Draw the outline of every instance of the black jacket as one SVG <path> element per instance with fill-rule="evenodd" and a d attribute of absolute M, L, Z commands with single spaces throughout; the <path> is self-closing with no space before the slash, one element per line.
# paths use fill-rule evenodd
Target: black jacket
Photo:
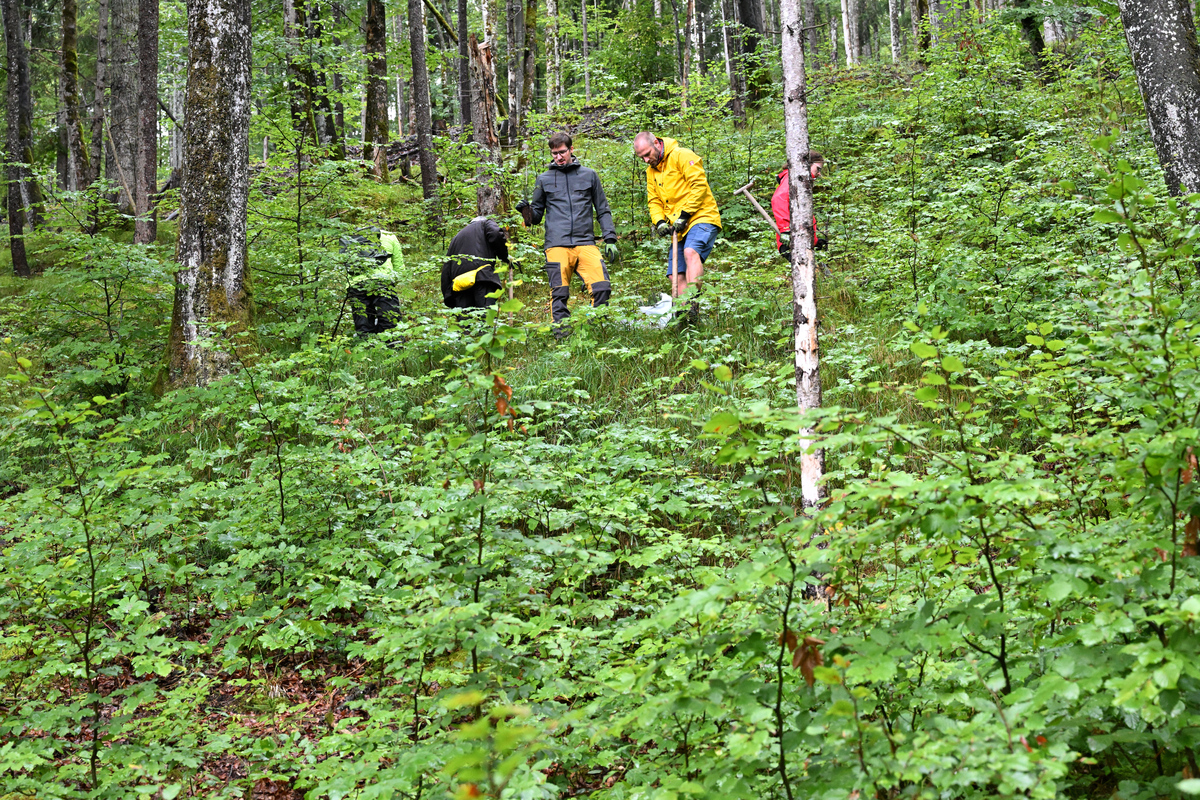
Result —
<path fill-rule="evenodd" d="M 605 241 L 615 243 L 617 238 L 609 207 L 597 173 L 593 170 L 582 166 L 574 157 L 570 163 L 562 166 L 551 163 L 547 171 L 538 176 L 531 204 L 533 224 L 537 224 L 545 213 L 545 248 L 591 245 L 596 244 L 592 218 L 593 206 Z"/>
<path fill-rule="evenodd" d="M 455 277 L 480 267 L 486 267 L 477 272 L 476 283 L 488 282 L 502 285 L 492 266 L 497 258 L 507 263 L 509 259 L 505 233 L 494 220 L 486 217 L 479 217 L 460 230 L 451 240 L 447 254 L 447 259 L 441 270 L 441 287 L 444 301 L 448 301 L 453 292 L 452 285 Z"/>

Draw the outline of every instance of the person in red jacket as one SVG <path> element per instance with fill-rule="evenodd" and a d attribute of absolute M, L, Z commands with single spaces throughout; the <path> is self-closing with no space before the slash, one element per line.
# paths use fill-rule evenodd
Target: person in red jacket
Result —
<path fill-rule="evenodd" d="M 781 256 L 790 260 L 791 251 L 790 242 L 790 204 L 788 180 L 789 171 L 786 167 L 778 175 L 779 182 L 771 201 L 772 213 L 780 232 L 777 236 L 777 248 Z M 814 181 L 820 176 L 824 163 L 823 155 L 816 151 L 809 151 L 810 173 Z M 824 249 L 827 241 L 817 235 L 817 221 L 814 213 L 813 222 L 813 241 L 814 249 Z"/>

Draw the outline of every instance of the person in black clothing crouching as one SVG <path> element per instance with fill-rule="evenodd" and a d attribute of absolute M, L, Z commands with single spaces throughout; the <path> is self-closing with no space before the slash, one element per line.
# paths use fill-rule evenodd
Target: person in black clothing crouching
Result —
<path fill-rule="evenodd" d="M 476 218 L 458 232 L 450 242 L 446 260 L 441 271 L 441 286 L 445 306 L 454 309 L 488 308 L 497 300 L 486 296 L 501 288 L 502 284 L 493 269 L 497 261 L 509 262 L 506 233 L 492 218 L 482 216 Z"/>

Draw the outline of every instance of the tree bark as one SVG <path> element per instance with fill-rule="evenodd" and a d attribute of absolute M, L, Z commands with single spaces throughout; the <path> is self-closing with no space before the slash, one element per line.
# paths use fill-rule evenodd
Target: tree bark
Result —
<path fill-rule="evenodd" d="M 413 78 L 412 85 L 412 99 L 417 137 L 418 155 L 421 172 L 423 198 L 428 201 L 438 196 L 436 166 L 436 158 L 433 147 L 429 80 L 426 62 L 426 34 L 422 0 L 408 0 L 409 31 Z"/>
<path fill-rule="evenodd" d="M 804 23 L 807 43 L 806 60 L 806 67 L 816 68 L 817 64 L 817 56 L 819 41 L 818 16 L 815 0 L 804 0 Z"/>
<path fill-rule="evenodd" d="M 175 297 L 168 351 L 168 376 L 171 386 L 204 385 L 231 372 L 241 352 L 252 347 L 241 337 L 249 335 L 253 308 L 247 288 L 247 212 L 249 188 L 249 144 L 251 33 L 250 4 L 240 0 L 187 0 L 189 56 L 185 125 L 185 175 L 182 187 Z"/>
<path fill-rule="evenodd" d="M 505 62 L 508 93 L 507 101 L 508 107 L 507 144 L 511 146 L 520 141 L 523 124 L 523 103 L 525 25 L 523 0 L 505 0 L 506 34 L 507 50 Z"/>
<path fill-rule="evenodd" d="M 344 105 L 342 94 L 344 79 L 339 65 L 335 65 L 331 79 L 333 84 L 334 100 L 333 105 L 335 154 L 338 159 L 344 158 L 346 135 Z M 331 7 L 331 14 L 334 20 L 343 18 L 345 14 L 344 5 L 339 2 L 332 2 Z M 341 42 L 339 37 L 333 36 L 331 40 L 335 48 L 339 47 Z"/>
<path fill-rule="evenodd" d="M 17 62 L 20 52 L 24 48 L 19 11 L 16 0 L 1 0 L 0 7 L 2 11 L 6 44 L 6 80 L 7 168 L 7 214 L 9 226 L 11 258 L 15 277 L 30 277 L 30 272 L 24 242 L 25 207 L 22 201 L 21 183 L 23 178 L 23 170 L 20 164 L 24 162 L 19 133 L 20 99 L 19 68 Z"/>
<path fill-rule="evenodd" d="M 761 0 L 736 0 L 739 10 L 739 21 L 742 27 L 741 36 L 742 72 L 746 82 L 746 88 L 750 101 L 756 101 L 762 98 L 766 92 L 769 77 L 760 62 L 759 47 L 763 37 L 765 28 Z"/>
<path fill-rule="evenodd" d="M 525 21 L 525 36 L 523 52 L 523 67 L 524 71 L 523 92 L 524 96 L 522 105 L 524 113 L 533 108 L 536 97 L 537 71 L 537 18 L 538 0 L 526 0 Z"/>
<path fill-rule="evenodd" d="M 98 0 L 97 9 L 97 48 L 95 77 L 93 84 L 94 89 L 91 119 L 91 149 L 90 160 L 93 179 L 105 176 L 105 157 L 108 150 L 104 134 L 106 123 L 106 95 L 108 76 L 107 66 L 110 57 L 108 43 L 108 33 L 110 20 L 109 7 L 109 0 Z"/>
<path fill-rule="evenodd" d="M 70 166 L 69 172 L 73 177 L 73 181 L 69 182 L 69 189 L 79 189 L 91 183 L 91 171 L 86 144 L 83 139 L 81 106 L 78 73 L 77 20 L 77 0 L 62 0 L 62 32 L 61 55 L 63 106 L 68 158 Z"/>
<path fill-rule="evenodd" d="M 460 112 L 464 129 L 471 125 L 470 68 L 468 45 L 468 9 L 467 0 L 457 0 L 458 56 L 458 73 Z"/>
<path fill-rule="evenodd" d="M 889 18 L 889 31 L 891 50 L 892 62 L 897 64 L 901 63 L 902 55 L 901 12 L 900 5 L 901 0 L 888 0 Z"/>
<path fill-rule="evenodd" d="M 929 18 L 929 0 L 911 0 L 911 16 L 913 37 L 919 54 L 927 50 L 930 45 Z"/>
<path fill-rule="evenodd" d="M 1119 0 L 1120 12 L 1147 116 L 1152 140 L 1162 167 L 1167 188 L 1172 195 L 1200 191 L 1200 53 L 1194 16 L 1187 0 Z"/>
<path fill-rule="evenodd" d="M 559 12 L 557 0 L 546 0 L 547 8 L 546 43 L 547 56 L 546 69 L 546 77 L 547 81 L 545 109 L 547 113 L 552 113 L 556 107 L 562 86 L 560 42 L 558 30 L 558 18 Z"/>
<path fill-rule="evenodd" d="M 140 0 L 138 18 L 138 55 L 139 71 L 138 139 L 135 202 L 138 215 L 135 224 L 135 244 L 152 244 L 157 238 L 157 220 L 152 199 L 157 190 L 158 140 L 158 76 L 159 0 Z"/>
<path fill-rule="evenodd" d="M 477 207 L 479 215 L 491 215 L 499 213 L 503 206 L 502 192 L 492 176 L 490 166 L 500 164 L 500 143 L 496 131 L 494 112 L 495 106 L 495 67 L 490 46 L 486 43 L 480 45 L 473 33 L 469 38 L 468 48 L 471 60 L 472 139 L 481 149 L 481 159 L 476 173 L 477 187 Z"/>
<path fill-rule="evenodd" d="M 138 0 L 109 0 L 111 19 L 110 37 L 111 55 L 109 66 L 110 83 L 107 140 L 112 150 L 108 178 L 119 184 L 118 205 L 122 213 L 131 214 L 135 212 L 133 199 L 128 193 L 133 191 L 136 180 L 136 165 L 138 134 L 138 107 L 137 22 Z"/>
<path fill-rule="evenodd" d="M 291 111 L 292 125 L 298 139 L 295 144 L 298 152 L 307 143 L 315 144 L 319 142 L 313 93 L 315 82 L 309 57 L 305 54 L 308 24 L 304 0 L 284 0 L 284 37 L 288 44 L 286 62 L 288 99 Z"/>
<path fill-rule="evenodd" d="M 588 55 L 589 44 L 588 39 L 587 16 L 587 0 L 581 0 L 582 49 L 584 73 L 585 99 L 587 103 L 591 103 L 590 73 Z"/>
<path fill-rule="evenodd" d="M 385 184 L 389 181 L 386 147 L 388 142 L 388 101 L 386 47 L 386 20 L 383 0 L 367 0 L 367 10 L 365 20 L 365 53 L 367 64 L 367 80 L 365 101 L 366 109 L 366 123 L 363 140 L 374 145 L 372 153 L 374 175 Z"/>
<path fill-rule="evenodd" d="M 1022 35 L 1029 47 L 1034 58 L 1036 70 L 1040 73 L 1045 69 L 1044 56 L 1045 43 L 1042 36 L 1041 24 L 1033 13 L 1030 4 L 1030 0 L 1015 0 L 1014 7 L 1024 12 L 1021 18 L 1021 25 Z M 930 0 L 932 16 L 932 5 L 935 0 Z"/>
<path fill-rule="evenodd" d="M 683 54 L 683 62 L 681 72 L 681 108 L 686 109 L 688 105 L 688 95 L 693 53 L 693 34 L 695 10 L 695 0 L 686 0 L 684 19 Z"/>
<path fill-rule="evenodd" d="M 796 395 L 798 406 L 803 411 L 821 407 L 822 395 L 819 368 L 819 350 L 815 280 L 816 270 L 812 223 L 813 214 L 812 181 L 810 172 L 807 104 L 799 0 L 782 0 L 782 54 L 785 109 L 786 152 L 788 157 L 792 256 L 793 317 Z M 822 493 L 823 451 L 813 448 L 812 429 L 800 429 L 802 505 L 809 510 L 820 505 Z"/>

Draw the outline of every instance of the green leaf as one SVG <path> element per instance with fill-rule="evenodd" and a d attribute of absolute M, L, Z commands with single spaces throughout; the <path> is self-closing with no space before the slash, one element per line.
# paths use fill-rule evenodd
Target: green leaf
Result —
<path fill-rule="evenodd" d="M 1192 778 L 1181 781 L 1176 784 L 1176 788 L 1182 793 L 1192 795 L 1200 795 L 1200 778 Z"/>
<path fill-rule="evenodd" d="M 936 387 L 932 386 L 924 386 L 916 390 L 915 395 L 916 399 L 920 401 L 929 401 L 936 400 L 938 396 L 938 391 Z"/>
<path fill-rule="evenodd" d="M 952 356 L 947 356 L 943 358 L 941 363 L 943 370 L 949 373 L 964 372 L 966 368 L 962 361 L 956 357 Z"/>
<path fill-rule="evenodd" d="M 695 370 L 704 371 L 708 369 L 708 363 L 700 359 L 693 359 L 690 363 L 690 368 Z"/>
<path fill-rule="evenodd" d="M 1093 220 L 1100 223 L 1114 223 L 1123 222 L 1125 218 L 1114 210 L 1110 209 L 1100 209 L 1093 214 Z"/>
<path fill-rule="evenodd" d="M 910 349 L 918 358 L 925 359 L 935 358 L 937 355 L 937 349 L 925 342 L 914 342 L 910 344 Z"/>
<path fill-rule="evenodd" d="M 515 313 L 521 311 L 526 305 L 519 299 L 513 298 L 513 299 L 503 301 L 497 305 L 497 310 L 502 313 Z"/>
<path fill-rule="evenodd" d="M 714 375 L 718 381 L 730 381 L 732 378 L 732 370 L 727 366 L 723 365 L 719 365 L 714 368 Z"/>

